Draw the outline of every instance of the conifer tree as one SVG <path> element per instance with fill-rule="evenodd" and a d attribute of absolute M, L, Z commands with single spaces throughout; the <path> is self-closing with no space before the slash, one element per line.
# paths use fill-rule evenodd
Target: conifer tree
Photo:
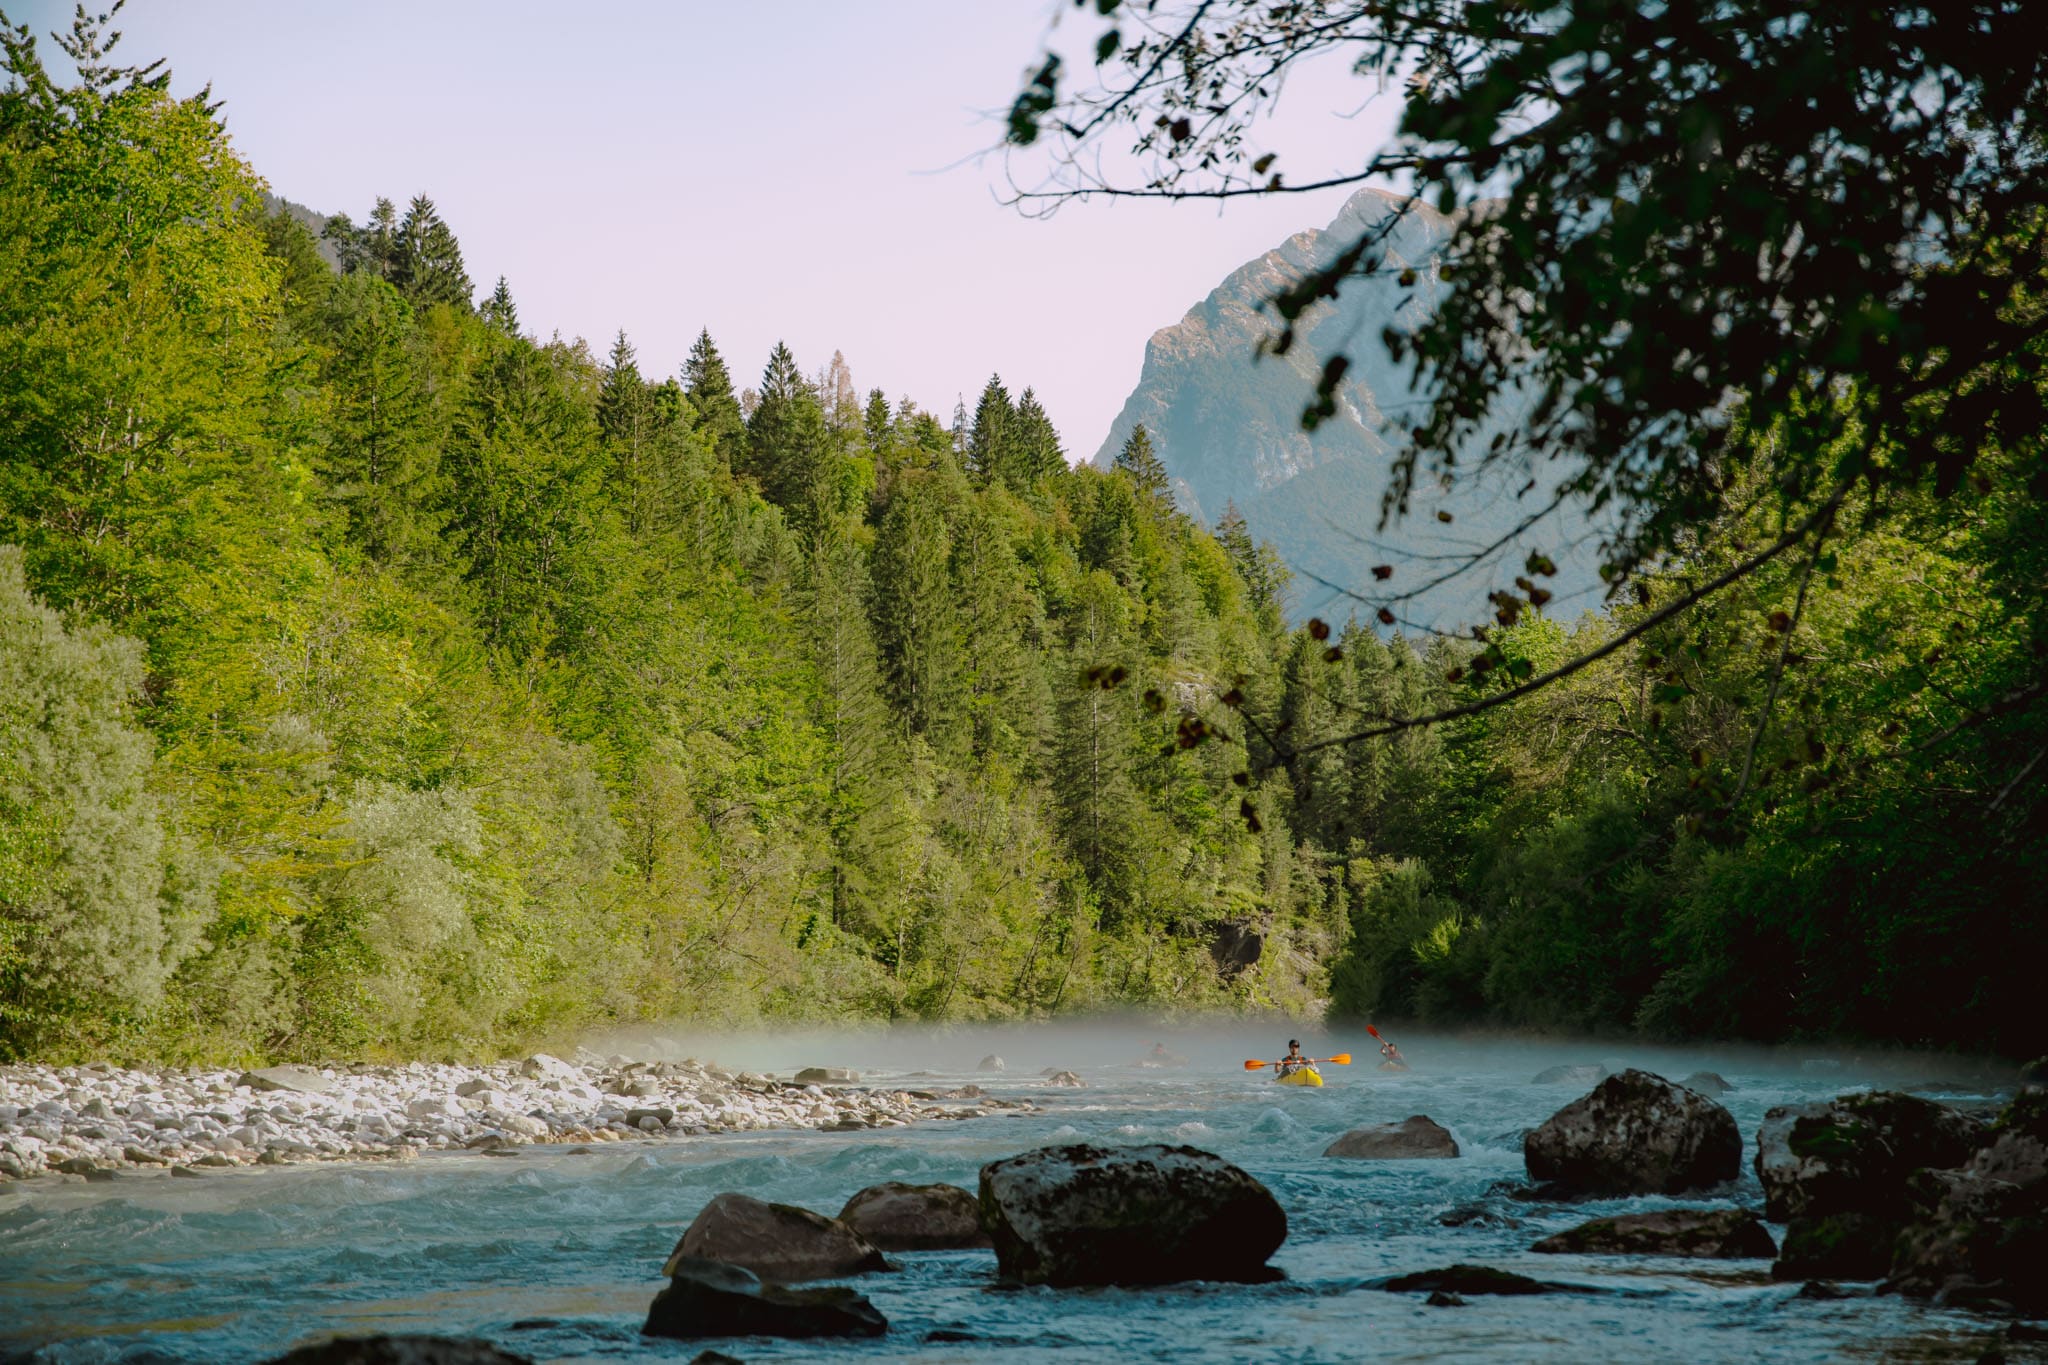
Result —
<path fill-rule="evenodd" d="M 997 751 L 1016 752 L 1018 735 L 1036 736 L 1038 719 L 1025 713 L 1023 675 L 1027 665 L 1021 650 L 1022 576 L 1004 529 L 983 505 L 974 505 L 961 514 L 952 534 L 951 562 L 962 637 L 966 644 L 960 688 L 973 753 L 980 758 Z"/>
<path fill-rule="evenodd" d="M 703 329 L 691 348 L 683 372 L 685 394 L 696 414 L 696 425 L 712 452 L 730 468 L 745 462 L 746 420 L 735 394 L 730 373 L 707 329 Z"/>
<path fill-rule="evenodd" d="M 459 244 L 428 196 L 415 196 L 398 228 L 390 279 L 410 301 L 422 306 L 441 302 L 466 309 L 471 306 L 474 288 L 465 268 Z"/>
<path fill-rule="evenodd" d="M 427 392 L 424 358 L 418 348 L 411 309 L 388 282 L 371 273 L 359 272 L 336 281 L 321 311 L 321 327 L 330 344 L 324 375 L 332 398 L 328 440 L 318 463 L 329 496 L 345 510 L 347 537 L 376 563 L 391 565 L 414 563 L 438 555 L 438 425 Z"/>
<path fill-rule="evenodd" d="M 957 718 L 954 703 L 963 647 L 949 564 L 952 541 L 929 487 L 911 484 L 892 499 L 878 529 L 873 556 L 876 631 L 889 693 L 908 733 L 924 737 L 943 750 L 951 736 Z"/>
<path fill-rule="evenodd" d="M 505 276 L 500 274 L 492 293 L 480 310 L 484 321 L 511 336 L 519 336 L 519 321 L 516 307 Z"/>
<path fill-rule="evenodd" d="M 1067 468 L 1066 458 L 1057 433 L 1034 391 L 1027 387 L 1018 400 L 1015 417 L 1013 439 L 1017 487 L 1028 487 L 1040 480 L 1064 472 Z"/>
<path fill-rule="evenodd" d="M 983 485 L 1014 482 L 1013 460 L 1016 413 L 1007 390 L 998 376 L 992 375 L 978 400 L 967 441 L 964 461 L 967 472 Z"/>
<path fill-rule="evenodd" d="M 747 454 L 740 471 L 754 476 L 769 501 L 782 508 L 796 527 L 813 525 L 819 502 L 830 500 L 827 487 L 835 460 L 831 436 L 812 386 L 805 381 L 788 347 L 778 341 L 764 369 L 759 401 L 747 424 Z"/>
<path fill-rule="evenodd" d="M 1223 516 L 1218 523 L 1214 533 L 1246 587 L 1249 598 L 1255 609 L 1263 613 L 1277 606 L 1290 576 L 1284 562 L 1270 542 L 1254 542 L 1247 523 L 1232 499 L 1227 502 Z"/>
<path fill-rule="evenodd" d="M 1113 925 L 1128 907 L 1135 889 L 1138 846 L 1138 794 L 1132 771 L 1136 721 L 1127 671 L 1132 658 L 1128 598 L 1116 580 L 1097 570 L 1080 583 L 1069 643 L 1067 680 L 1061 690 L 1052 777 L 1056 809 L 1070 849 L 1096 895 L 1100 923 Z"/>
<path fill-rule="evenodd" d="M 616 336 L 599 390 L 596 414 L 600 434 L 605 444 L 611 477 L 619 490 L 618 500 L 632 533 L 644 536 L 654 527 L 671 492 L 667 442 L 657 412 L 654 394 L 639 372 L 635 351 L 622 328 Z"/>
<path fill-rule="evenodd" d="M 1163 463 L 1156 453 L 1149 433 L 1143 424 L 1137 424 L 1114 460 L 1114 468 L 1128 475 L 1141 496 L 1156 503 L 1170 506 L 1170 478 Z"/>

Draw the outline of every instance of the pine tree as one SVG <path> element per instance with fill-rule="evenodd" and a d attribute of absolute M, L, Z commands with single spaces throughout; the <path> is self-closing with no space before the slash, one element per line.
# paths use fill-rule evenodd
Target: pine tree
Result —
<path fill-rule="evenodd" d="M 1227 502 L 1224 514 L 1213 533 L 1246 586 L 1249 601 L 1263 615 L 1274 615 L 1290 576 L 1284 562 L 1270 542 L 1254 542 L 1247 523 L 1233 500 Z"/>
<path fill-rule="evenodd" d="M 1016 413 L 1007 390 L 998 376 L 992 375 L 978 400 L 966 444 L 965 469 L 981 484 L 1014 483 L 1013 456 Z"/>
<path fill-rule="evenodd" d="M 394 261 L 389 278 L 409 300 L 420 306 L 443 303 L 465 308 L 471 307 L 474 288 L 467 274 L 458 242 L 428 197 L 419 194 L 411 202 L 405 217 L 398 227 Z"/>
<path fill-rule="evenodd" d="M 960 689 L 974 755 L 984 757 L 995 751 L 1015 752 L 1019 735 L 1036 735 L 1035 718 L 1023 714 L 1023 676 L 1026 665 L 1020 647 L 1020 622 L 1023 593 L 1022 574 L 1003 528 L 984 506 L 970 506 L 960 518 L 952 536 L 951 561 L 962 639 L 967 643 Z"/>
<path fill-rule="evenodd" d="M 324 375 L 332 401 L 328 441 L 317 463 L 329 496 L 345 510 L 347 538 L 377 564 L 413 564 L 438 555 L 438 426 L 428 394 L 424 358 L 419 349 L 412 311 L 388 282 L 365 271 L 337 280 L 323 307 L 319 323 L 330 344 Z"/>
<path fill-rule="evenodd" d="M 870 620 L 871 589 L 864 557 L 843 523 L 836 522 L 819 532 L 809 559 L 801 601 L 810 659 L 818 680 L 815 720 L 827 745 L 825 815 L 830 851 L 830 901 L 833 924 L 872 933 L 879 919 L 868 907 L 886 892 L 885 872 L 896 841 L 886 808 L 892 787 L 900 780 L 901 757 L 889 733 L 887 706 L 881 697 L 878 655 Z"/>
<path fill-rule="evenodd" d="M 945 749 L 957 722 L 955 703 L 963 647 L 949 566 L 951 546 L 949 532 L 928 488 L 913 484 L 893 498 L 878 529 L 873 556 L 876 631 L 889 692 L 909 734 L 924 736 L 938 748 Z"/>
<path fill-rule="evenodd" d="M 596 414 L 600 434 L 605 444 L 611 477 L 619 491 L 617 498 L 629 530 L 638 535 L 648 534 L 659 520 L 673 488 L 666 432 L 659 421 L 654 392 L 640 375 L 634 350 L 622 328 L 615 340 L 599 391 Z"/>
<path fill-rule="evenodd" d="M 814 390 L 805 380 L 786 344 L 777 342 L 764 369 L 758 404 L 747 423 L 747 454 L 740 471 L 756 478 L 767 500 L 782 508 L 795 527 L 814 525 L 819 504 L 832 500 L 827 486 L 837 456 Z"/>
<path fill-rule="evenodd" d="M 511 336 L 518 336 L 520 331 L 516 307 L 505 276 L 500 274 L 492 293 L 481 309 L 481 315 L 484 321 Z"/>
<path fill-rule="evenodd" d="M 826 369 L 819 377 L 816 392 L 828 424 L 838 434 L 856 433 L 861 427 L 862 410 L 850 370 L 842 352 L 835 351 Z"/>
<path fill-rule="evenodd" d="M 729 371 L 707 329 L 703 329 L 692 346 L 684 366 L 684 392 L 696 414 L 697 428 L 714 453 L 730 468 L 745 462 L 746 420 L 734 392 Z"/>
<path fill-rule="evenodd" d="M 1149 433 L 1143 424 L 1138 424 L 1114 459 L 1114 468 L 1129 476 L 1137 491 L 1148 500 L 1164 505 L 1170 505 L 1170 478 L 1163 463 L 1156 453 Z"/>
<path fill-rule="evenodd" d="M 1032 389 L 1026 388 L 1018 401 L 1013 430 L 1015 482 L 1019 488 L 1030 487 L 1038 481 L 1066 471 L 1067 463 L 1057 432 Z"/>
<path fill-rule="evenodd" d="M 1067 844 L 1095 892 L 1100 923 L 1111 926 L 1127 910 L 1135 890 L 1139 848 L 1138 793 L 1132 770 L 1136 722 L 1128 676 L 1117 674 L 1132 662 L 1128 598 L 1117 581 L 1097 570 L 1080 583 L 1068 647 L 1069 681 L 1062 689 L 1052 775 L 1056 809 Z"/>

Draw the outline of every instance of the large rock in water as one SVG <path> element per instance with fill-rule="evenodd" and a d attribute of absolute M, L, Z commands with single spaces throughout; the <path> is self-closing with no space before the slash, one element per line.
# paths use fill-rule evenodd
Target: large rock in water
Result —
<path fill-rule="evenodd" d="M 839 1220 L 882 1251 L 926 1251 L 990 1246 L 990 1240 L 981 1223 L 979 1202 L 974 1194 L 957 1186 L 943 1184 L 915 1185 L 899 1182 L 886 1182 L 865 1188 L 854 1195 L 839 1213 Z"/>
<path fill-rule="evenodd" d="M 1530 1249 L 1540 1253 L 1605 1254 L 1733 1259 L 1770 1259 L 1778 1251 L 1771 1235 L 1754 1213 L 1740 1209 L 1673 1209 L 1596 1219 L 1539 1241 Z"/>
<path fill-rule="evenodd" d="M 983 1166 L 980 1177 L 981 1216 L 994 1244 L 1000 1274 L 1011 1281 L 1057 1285 L 1148 1284 L 1195 1280 L 1257 1281 L 1278 1277 L 1265 1263 L 1286 1238 L 1287 1216 L 1269 1191 L 1249 1174 L 1216 1156 L 1190 1147 L 1154 1146 L 1107 1148 L 1078 1144 L 1034 1151 Z"/>
<path fill-rule="evenodd" d="M 883 1336 L 888 1322 L 865 1297 L 844 1286 L 796 1290 L 763 1285 L 758 1277 L 742 1267 L 695 1257 L 677 1257 L 669 1263 L 671 1282 L 652 1302 L 642 1335 L 683 1339 L 736 1336 L 795 1338 Z"/>
<path fill-rule="evenodd" d="M 2024 1091 L 1998 1120 L 1994 1137 L 1959 1170 L 1923 1173 L 1915 1182 L 1917 1208 L 1896 1240 L 1895 1256 L 1886 1289 L 1954 1304 L 1994 1306 L 2002 1303 L 2028 1314 L 2048 1314 L 2048 1091 Z"/>
<path fill-rule="evenodd" d="M 1458 1145 L 1447 1130 L 1426 1116 L 1415 1115 L 1397 1124 L 1376 1125 L 1350 1130 L 1334 1141 L 1322 1154 L 1326 1157 L 1369 1159 L 1415 1159 L 1456 1158 L 1461 1154 Z"/>
<path fill-rule="evenodd" d="M 534 1365 L 529 1357 L 512 1354 L 482 1339 L 410 1334 L 341 1338 L 318 1344 L 300 1347 L 272 1360 L 268 1365 Z"/>
<path fill-rule="evenodd" d="M 719 1261 L 744 1268 L 765 1280 L 781 1283 L 846 1276 L 889 1268 L 878 1249 L 841 1221 L 796 1206 L 770 1203 L 730 1191 L 716 1196 L 687 1228 L 661 1273 L 672 1276 L 685 1257 Z"/>
<path fill-rule="evenodd" d="M 1588 1094 L 1557 1112 L 1524 1139 L 1525 1160 L 1530 1177 L 1572 1194 L 1678 1193 L 1734 1180 L 1740 1170 L 1741 1140 L 1734 1118 L 1722 1106 L 1651 1073 L 1630 1069 L 1605 1079 Z"/>
<path fill-rule="evenodd" d="M 1913 1209 L 1913 1177 L 1918 1170 L 1961 1167 L 1985 1137 L 1976 1120 L 1932 1101 L 1892 1091 L 1841 1096 L 1825 1103 L 1772 1108 L 1759 1130 L 1755 1169 L 1765 1193 L 1767 1217 L 1788 1224 L 1774 1273 L 1779 1279 L 1878 1279 L 1889 1271 L 1897 1238 Z"/>

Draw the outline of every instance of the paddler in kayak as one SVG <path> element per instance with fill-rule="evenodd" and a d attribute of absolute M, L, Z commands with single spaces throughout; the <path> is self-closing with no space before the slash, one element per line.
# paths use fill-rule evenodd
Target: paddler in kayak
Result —
<path fill-rule="evenodd" d="M 1389 1041 L 1382 1041 L 1380 1050 L 1384 1059 L 1381 1065 L 1381 1070 L 1407 1070 L 1408 1066 L 1396 1047 Z"/>
<path fill-rule="evenodd" d="M 1279 1077 L 1285 1077 L 1302 1070 L 1311 1069 L 1311 1061 L 1301 1054 L 1299 1040 L 1289 1040 L 1287 1054 L 1276 1064 Z"/>

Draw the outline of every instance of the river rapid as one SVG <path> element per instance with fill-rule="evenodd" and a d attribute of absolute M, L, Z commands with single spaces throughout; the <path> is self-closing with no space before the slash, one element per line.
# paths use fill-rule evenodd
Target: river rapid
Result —
<path fill-rule="evenodd" d="M 1531 1082 L 1553 1063 L 1639 1066 L 1673 1078 L 1711 1069 L 1737 1087 L 1724 1097 L 1750 1150 L 1766 1108 L 1864 1088 L 1932 1087 L 1932 1097 L 1980 1106 L 1998 1094 L 1998 1077 L 1952 1061 L 1397 1037 L 1414 1069 L 1384 1074 L 1365 1035 L 1300 1036 L 1313 1056 L 1349 1049 L 1360 1064 L 1325 1068 L 1325 1089 L 1279 1087 L 1241 1062 L 1280 1053 L 1284 1033 L 1136 1024 L 931 1033 L 879 1031 L 767 1041 L 691 1040 L 694 1055 L 760 1071 L 850 1065 L 872 1083 L 935 1088 L 969 1081 L 1039 1106 L 1032 1112 L 852 1133 L 765 1132 L 612 1144 L 584 1153 L 533 1145 L 504 1156 L 429 1153 L 416 1162 L 239 1169 L 191 1181 L 149 1172 L 95 1185 L 45 1179 L 0 1185 L 0 1362 L 252 1362 L 336 1334 L 407 1331 L 478 1335 L 538 1361 L 688 1360 L 709 1344 L 751 1360 L 1071 1361 L 1193 1358 L 1244 1361 L 1974 1361 L 2000 1337 L 1998 1320 L 1862 1293 L 1821 1301 L 1770 1279 L 1768 1263 L 1532 1255 L 1530 1243 L 1595 1216 L 1662 1207 L 1762 1205 L 1753 1174 L 1709 1198 L 1525 1203 L 1498 1186 L 1524 1181 L 1520 1135 L 1587 1088 Z M 1081 1141 L 1197 1145 L 1243 1166 L 1272 1188 L 1290 1218 L 1277 1284 L 1071 1291 L 998 1287 L 988 1252 L 895 1254 L 900 1270 L 856 1281 L 892 1325 L 874 1342 L 666 1342 L 638 1335 L 663 1259 L 702 1204 L 728 1189 L 835 1213 L 854 1191 L 885 1179 L 975 1186 L 980 1165 L 1039 1145 Z M 1503 1267 L 1591 1292 L 1473 1300 L 1451 1308 L 1367 1287 L 1372 1279 L 1463 1262 Z M 1345 1161 L 1320 1154 L 1345 1129 L 1424 1113 L 1451 1129 L 1464 1154 L 1454 1161 Z M 1157 1040 L 1188 1062 L 1168 1069 L 1134 1065 Z M 1079 1071 L 1087 1089 L 1048 1088 L 1039 1073 L 1054 1067 Z M 1476 1206 L 1489 1215 L 1447 1227 L 1442 1215 Z M 1008 1063 L 1000 1076 L 976 1069 L 987 1052 Z"/>

